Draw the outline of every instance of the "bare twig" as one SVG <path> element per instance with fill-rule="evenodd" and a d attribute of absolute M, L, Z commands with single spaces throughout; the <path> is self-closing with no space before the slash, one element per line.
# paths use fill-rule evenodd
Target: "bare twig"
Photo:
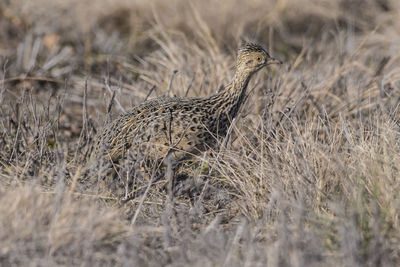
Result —
<path fill-rule="evenodd" d="M 141 198 L 139 202 L 139 204 L 131 221 L 130 226 L 132 229 L 134 225 L 140 212 L 145 199 L 151 187 L 154 183 L 155 182 L 154 180 L 156 173 L 156 172 L 159 167 L 157 164 L 154 164 L 151 177 L 149 182 L 144 193 Z M 124 203 L 133 199 L 133 197 L 131 197 L 124 201 Z"/>
<path fill-rule="evenodd" d="M 164 161 L 165 165 L 167 166 L 166 175 L 165 175 L 168 182 L 168 201 L 172 203 L 169 203 L 172 205 L 173 198 L 174 192 L 174 181 L 173 164 L 173 160 L 174 156 L 172 152 L 169 152 Z"/>
<path fill-rule="evenodd" d="M 194 79 L 195 75 L 193 75 L 191 80 L 188 86 L 184 96 L 187 97 L 187 96 L 189 92 L 192 87 L 192 86 Z"/>
<path fill-rule="evenodd" d="M 172 84 L 174 77 L 178 71 L 177 70 L 173 70 L 173 71 L 171 75 L 170 81 L 168 86 L 166 96 L 170 96 L 170 92 L 172 87 Z"/>
<path fill-rule="evenodd" d="M 152 87 L 149 91 L 144 100 L 144 101 L 148 101 L 147 100 L 156 87 L 155 85 L 153 86 Z"/>
<path fill-rule="evenodd" d="M 85 83 L 83 101 L 83 110 L 82 114 L 83 118 L 82 133 L 83 131 L 84 140 L 88 140 L 88 119 L 87 102 L 87 98 L 88 82 L 88 78 L 86 78 Z"/>
<path fill-rule="evenodd" d="M 106 121 L 107 124 L 111 119 L 111 112 L 115 97 L 116 93 L 117 92 L 113 91 L 112 94 L 111 98 L 107 106 Z"/>
<path fill-rule="evenodd" d="M 105 82 L 106 88 L 110 94 L 112 96 L 115 92 L 116 91 L 112 90 L 109 84 L 109 79 L 107 78 L 105 78 Z M 118 100 L 118 99 L 115 98 L 115 96 L 114 96 L 114 100 L 117 104 L 118 108 L 124 113 L 126 112 L 124 108 L 123 108 L 121 104 Z"/>
<path fill-rule="evenodd" d="M 6 90 L 5 84 L 4 84 L 6 73 L 6 69 L 8 61 L 7 59 L 6 59 L 3 65 L 3 71 L 2 76 L 0 82 L 1 85 L 0 90 L 0 107 L 3 102 L 4 98 L 4 94 Z"/>

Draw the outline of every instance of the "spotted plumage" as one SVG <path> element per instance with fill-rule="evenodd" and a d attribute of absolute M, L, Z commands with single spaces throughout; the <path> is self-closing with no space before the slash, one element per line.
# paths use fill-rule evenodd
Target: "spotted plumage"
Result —
<path fill-rule="evenodd" d="M 196 154 L 209 148 L 214 147 L 218 139 L 223 138 L 226 134 L 232 119 L 236 117 L 239 109 L 243 102 L 247 86 L 253 74 L 269 64 L 281 63 L 277 60 L 272 58 L 261 46 L 254 44 L 246 44 L 238 50 L 236 72 L 231 83 L 215 94 L 205 98 L 157 98 L 144 102 L 122 115 L 105 127 L 104 131 L 99 135 L 95 155 L 100 154 L 113 161 L 117 161 L 129 151 L 148 155 L 154 159 L 159 159 L 165 156 L 170 151 L 174 153 L 177 158 L 190 154 Z"/>

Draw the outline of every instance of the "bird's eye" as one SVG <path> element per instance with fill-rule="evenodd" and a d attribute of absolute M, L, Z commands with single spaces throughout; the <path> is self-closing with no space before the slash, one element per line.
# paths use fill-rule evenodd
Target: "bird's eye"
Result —
<path fill-rule="evenodd" d="M 257 57 L 257 61 L 259 62 L 263 59 L 261 57 Z"/>

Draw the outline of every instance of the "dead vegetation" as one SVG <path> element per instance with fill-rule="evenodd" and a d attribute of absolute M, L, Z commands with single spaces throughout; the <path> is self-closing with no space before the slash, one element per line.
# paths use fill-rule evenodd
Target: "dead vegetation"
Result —
<path fill-rule="evenodd" d="M 399 198 L 400 134 L 399 116 L 400 86 L 399 4 L 395 0 L 339 1 L 248 1 L 214 1 L 188 2 L 179 0 L 147 2 L 135 1 L 87 1 L 13 0 L 0 3 L 0 265 L 54 266 L 59 265 L 214 266 L 396 266 L 400 264 Z M 175 194 L 168 197 L 168 181 L 164 178 L 149 188 L 147 180 L 136 183 L 145 193 L 126 203 L 120 203 L 112 189 L 99 183 L 88 186 L 88 176 L 101 177 L 102 168 L 88 174 L 85 159 L 97 131 L 110 119 L 147 98 L 165 94 L 170 87 L 170 95 L 204 96 L 211 93 L 231 79 L 237 45 L 243 37 L 265 44 L 272 54 L 285 62 L 284 66 L 260 72 L 251 84 L 249 98 L 224 145 L 220 149 L 183 163 L 175 175 Z M 126 161 L 119 175 L 122 180 L 139 172 Z"/>

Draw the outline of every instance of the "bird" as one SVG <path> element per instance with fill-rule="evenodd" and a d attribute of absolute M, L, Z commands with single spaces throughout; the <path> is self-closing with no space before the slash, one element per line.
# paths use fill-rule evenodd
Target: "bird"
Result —
<path fill-rule="evenodd" d="M 235 73 L 231 82 L 210 96 L 204 97 L 159 97 L 148 100 L 132 108 L 109 123 L 99 135 L 96 145 L 95 154 L 100 155 L 110 161 L 116 162 L 125 157 L 128 153 L 132 153 L 136 156 L 140 155 L 147 155 L 150 159 L 157 160 L 164 158 L 168 154 L 172 153 L 177 159 L 186 157 L 188 155 L 196 155 L 216 146 L 220 140 L 225 137 L 232 121 L 237 115 L 246 98 L 246 92 L 250 79 L 259 71 L 265 67 L 274 64 L 282 64 L 282 62 L 272 57 L 261 45 L 247 42 L 238 49 Z"/>

